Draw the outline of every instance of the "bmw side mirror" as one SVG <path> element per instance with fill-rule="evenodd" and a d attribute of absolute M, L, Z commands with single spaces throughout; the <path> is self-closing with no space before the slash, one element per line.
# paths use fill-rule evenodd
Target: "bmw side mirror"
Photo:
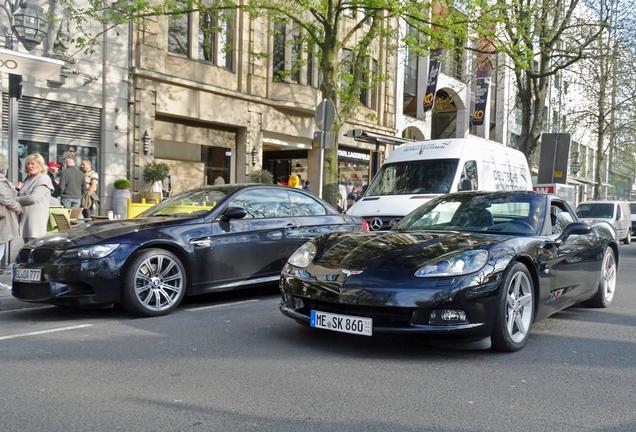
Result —
<path fill-rule="evenodd" d="M 234 206 L 228 206 L 223 212 L 220 219 L 223 221 L 228 221 L 234 219 L 241 219 L 245 217 L 247 213 L 242 207 Z"/>

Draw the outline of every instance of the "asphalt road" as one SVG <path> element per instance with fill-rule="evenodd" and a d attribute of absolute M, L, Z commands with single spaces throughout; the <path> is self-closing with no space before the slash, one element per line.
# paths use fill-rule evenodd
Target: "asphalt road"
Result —
<path fill-rule="evenodd" d="M 15 309 L 24 306 L 4 299 L 4 310 L 0 312 L 0 431 L 57 431 L 547 431 L 636 431 L 636 259 L 636 243 L 622 247 L 618 293 L 611 308 L 603 310 L 571 308 L 535 325 L 527 347 L 519 353 L 499 354 L 486 350 L 454 349 L 427 346 L 415 341 L 376 339 L 305 329 L 278 313 L 276 294 L 255 291 L 239 294 L 207 297 L 185 305 L 172 315 L 150 319 L 133 319 L 118 309 L 81 311 L 48 307 Z"/>

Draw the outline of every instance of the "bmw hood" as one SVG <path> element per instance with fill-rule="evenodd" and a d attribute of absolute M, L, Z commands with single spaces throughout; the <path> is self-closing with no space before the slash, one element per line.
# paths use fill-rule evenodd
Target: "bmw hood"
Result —
<path fill-rule="evenodd" d="M 149 229 L 160 228 L 183 223 L 184 220 L 198 220 L 198 218 L 186 217 L 153 217 L 149 218 L 144 218 L 123 220 L 101 221 L 92 222 L 76 227 L 64 232 L 50 234 L 46 236 L 32 241 L 24 246 L 29 247 L 48 247 L 56 249 L 66 249 L 72 247 L 83 246 L 106 242 L 110 239 L 114 239 L 132 232 Z"/>
<path fill-rule="evenodd" d="M 316 241 L 318 250 L 313 265 L 324 270 L 331 269 L 357 272 L 361 275 L 383 275 L 389 278 L 399 274 L 412 274 L 424 265 L 435 262 L 442 257 L 468 250 L 481 249 L 487 249 L 493 244 L 506 240 L 509 236 L 499 235 L 451 232 L 433 232 L 421 231 L 407 232 L 392 231 L 388 232 L 336 234 L 320 238 Z"/>

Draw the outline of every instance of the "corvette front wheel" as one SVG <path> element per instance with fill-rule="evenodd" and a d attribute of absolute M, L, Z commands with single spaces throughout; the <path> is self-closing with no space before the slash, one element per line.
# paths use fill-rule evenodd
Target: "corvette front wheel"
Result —
<path fill-rule="evenodd" d="M 517 262 L 507 272 L 501 288 L 497 305 L 497 314 L 493 331 L 491 336 L 493 349 L 497 351 L 512 352 L 523 348 L 529 336 L 530 330 L 534 315 L 534 289 L 531 275 L 524 264 Z"/>

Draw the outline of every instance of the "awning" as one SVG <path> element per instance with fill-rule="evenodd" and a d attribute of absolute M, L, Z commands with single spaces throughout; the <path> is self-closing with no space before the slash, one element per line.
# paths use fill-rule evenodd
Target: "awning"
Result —
<path fill-rule="evenodd" d="M 382 144 L 399 145 L 408 142 L 413 142 L 413 140 L 399 137 L 372 132 L 363 129 L 355 128 L 356 129 L 351 129 L 345 132 L 344 136 L 352 138 L 356 141 L 369 143 L 376 144 Z"/>

